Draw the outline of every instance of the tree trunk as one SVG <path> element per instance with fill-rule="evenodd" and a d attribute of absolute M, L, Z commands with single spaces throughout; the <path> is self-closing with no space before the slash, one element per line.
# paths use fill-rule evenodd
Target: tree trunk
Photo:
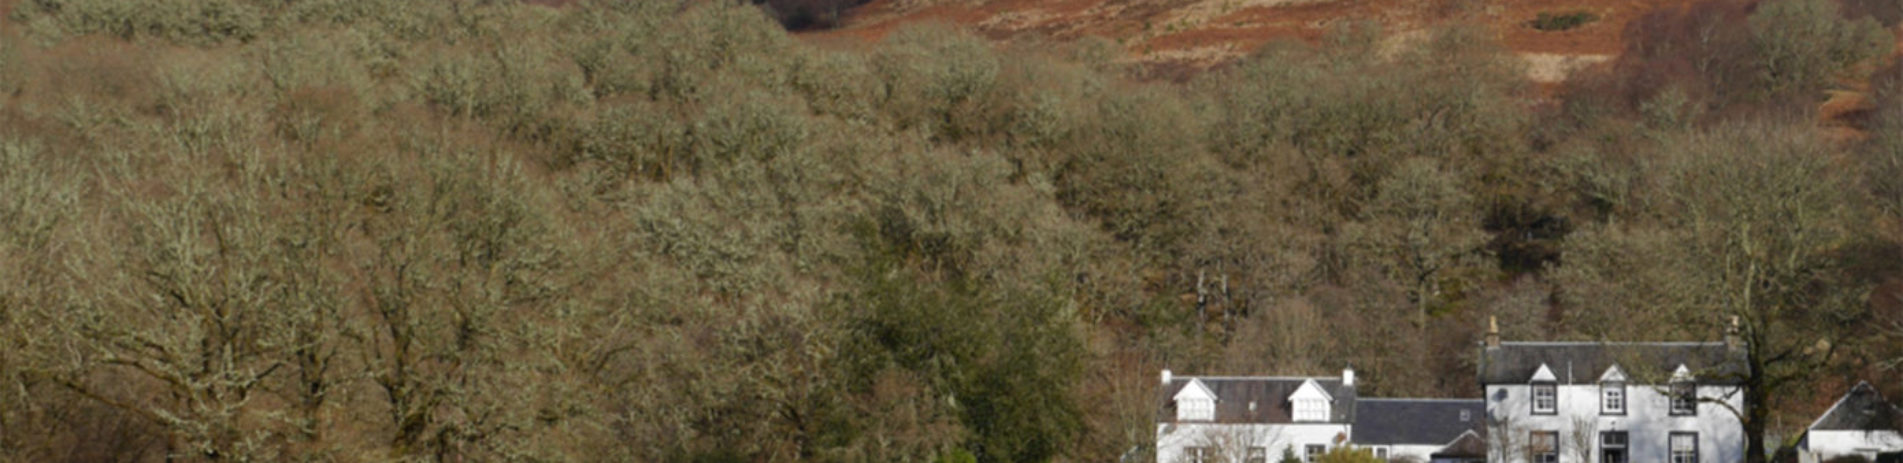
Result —
<path fill-rule="evenodd" d="M 1766 463 L 1766 456 L 1764 441 L 1765 427 L 1768 417 L 1768 392 L 1765 387 L 1766 383 L 1763 370 L 1760 365 L 1751 365 L 1744 385 L 1746 389 L 1746 418 L 1742 423 L 1746 444 L 1745 463 Z M 1758 349 L 1753 345 L 1752 350 Z"/>
<path fill-rule="evenodd" d="M 1431 273 L 1423 273 L 1417 279 L 1417 284 L 1415 290 L 1415 318 L 1414 322 L 1418 332 L 1425 336 L 1428 314 L 1428 300 L 1430 288 L 1430 283 Z"/>

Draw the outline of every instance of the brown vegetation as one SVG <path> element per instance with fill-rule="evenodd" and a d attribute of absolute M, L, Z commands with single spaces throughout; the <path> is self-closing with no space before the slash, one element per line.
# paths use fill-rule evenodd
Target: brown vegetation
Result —
<path fill-rule="evenodd" d="M 1819 377 L 1883 375 L 1903 350 L 1894 344 L 1903 200 L 1898 70 L 1870 29 L 1816 0 L 1771 0 L 1755 7 L 1699 6 L 1726 15 L 1662 15 L 1629 28 L 1627 57 L 1546 105 L 1532 95 L 1516 62 L 1485 28 L 1439 28 L 1396 46 L 1371 23 L 1334 24 L 1315 44 L 1271 43 L 1230 67 L 1180 83 L 1134 81 L 1104 41 L 1008 49 L 950 27 L 909 27 L 864 50 L 826 50 L 792 39 L 758 8 L 733 2 L 580 2 L 557 9 L 504 2 L 41 0 L 12 2 L 0 38 L 0 340 L 0 461 L 923 461 L 1110 461 L 1141 453 L 1151 437 L 1154 371 L 1327 375 L 1352 361 L 1368 395 L 1471 395 L 1473 334 L 1488 315 L 1521 339 L 1702 339 L 1727 315 L 1743 316 L 1763 369 L 1760 426 L 1817 412 L 1804 395 Z M 1813 111 L 1825 92 L 1871 76 L 1870 139 L 1836 144 L 1819 139 Z M 1683 42 L 1711 21 L 1731 21 L 1720 41 Z"/>
<path fill-rule="evenodd" d="M 1593 63 L 1622 50 L 1624 25 L 1657 9 L 1679 9 L 1697 0 L 1433 0 L 1150 0 L 1128 1 L 1092 0 L 986 0 L 964 1 L 918 0 L 875 0 L 849 11 L 839 30 L 807 34 L 813 38 L 849 36 L 876 39 L 906 25 L 939 22 L 969 26 L 994 39 L 1026 40 L 1100 38 L 1115 42 L 1128 53 L 1127 61 L 1163 69 L 1200 71 L 1236 62 L 1267 43 L 1289 39 L 1315 43 L 1344 22 L 1378 23 L 1393 43 L 1409 42 L 1438 27 L 1464 25 L 1481 29 L 1538 67 L 1528 74 L 1544 82 L 1559 82 L 1579 64 L 1546 64 L 1555 58 Z M 1571 18 L 1569 28 L 1536 27 L 1542 16 Z M 1888 9 L 1878 1 L 1860 1 L 1855 11 Z"/>

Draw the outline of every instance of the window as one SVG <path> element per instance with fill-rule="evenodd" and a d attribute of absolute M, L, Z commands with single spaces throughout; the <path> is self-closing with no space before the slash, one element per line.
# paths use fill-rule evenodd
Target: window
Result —
<path fill-rule="evenodd" d="M 1267 463 L 1268 459 L 1267 447 L 1249 447 L 1247 455 L 1247 463 Z"/>
<path fill-rule="evenodd" d="M 1208 421 L 1214 419 L 1214 409 L 1213 400 L 1203 399 L 1183 399 L 1178 401 L 1178 420 L 1189 421 Z"/>
<path fill-rule="evenodd" d="M 1556 384 L 1552 383 L 1536 383 L 1532 385 L 1532 410 L 1533 414 L 1544 415 L 1549 415 L 1556 414 L 1557 408 L 1557 391 Z"/>
<path fill-rule="evenodd" d="M 1670 463 L 1698 463 L 1698 449 L 1697 434 L 1692 432 L 1673 432 L 1669 434 Z"/>
<path fill-rule="evenodd" d="M 1294 401 L 1293 421 L 1327 421 L 1329 412 L 1327 402 L 1323 399 L 1298 399 Z"/>
<path fill-rule="evenodd" d="M 1534 463 L 1558 463 L 1559 447 L 1558 431 L 1532 431 L 1528 442 L 1529 462 Z"/>
<path fill-rule="evenodd" d="M 1322 455 L 1326 453 L 1327 449 L 1325 445 L 1310 444 L 1305 446 L 1305 456 L 1304 461 L 1307 462 L 1312 463 L 1318 460 Z"/>
<path fill-rule="evenodd" d="M 1389 459 L 1389 453 L 1388 448 L 1384 447 L 1377 447 L 1373 449 L 1373 454 L 1377 459 L 1385 461 Z"/>
<path fill-rule="evenodd" d="M 1678 381 L 1670 384 L 1670 415 L 1677 416 L 1687 416 L 1696 415 L 1696 387 L 1694 383 L 1687 381 Z"/>
<path fill-rule="evenodd" d="M 1628 463 L 1628 434 L 1623 431 L 1610 431 L 1601 433 L 1600 439 L 1601 443 L 1601 452 L 1600 463 Z"/>
<path fill-rule="evenodd" d="M 1187 447 L 1185 451 L 1186 460 L 1192 463 L 1211 463 L 1211 453 L 1210 448 L 1204 447 Z"/>
<path fill-rule="evenodd" d="M 1624 415 L 1626 412 L 1626 390 L 1623 382 L 1608 382 L 1601 384 L 1602 414 L 1609 415 Z"/>

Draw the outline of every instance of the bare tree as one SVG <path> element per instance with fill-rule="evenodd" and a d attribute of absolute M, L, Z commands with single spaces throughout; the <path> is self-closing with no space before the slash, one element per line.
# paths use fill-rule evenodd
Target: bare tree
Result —
<path fill-rule="evenodd" d="M 1244 424 L 1214 424 L 1210 425 L 1198 425 L 1185 440 L 1185 449 L 1196 449 L 1201 452 L 1201 460 L 1187 450 L 1177 458 L 1182 463 L 1206 462 L 1213 463 L 1259 463 L 1278 459 L 1281 453 L 1272 453 L 1286 444 L 1280 428 L 1276 426 Z M 1258 451 L 1254 456 L 1261 458 L 1252 460 L 1252 451 Z"/>
<path fill-rule="evenodd" d="M 1500 458 L 1502 463 L 1508 463 L 1523 458 L 1530 449 L 1524 439 L 1526 430 L 1514 422 L 1512 413 L 1502 413 L 1490 410 L 1488 422 L 1488 452 L 1490 457 Z"/>
<path fill-rule="evenodd" d="M 1282 435 L 1280 426 L 1244 425 L 1222 426 L 1206 426 L 1197 440 L 1198 445 L 1209 449 L 1214 461 L 1240 463 L 1265 463 L 1271 454 L 1272 449 L 1284 446 L 1286 442 Z M 1258 452 L 1259 459 L 1251 460 L 1252 452 Z"/>
<path fill-rule="evenodd" d="M 1367 248 L 1373 263 L 1409 288 L 1409 298 L 1414 305 L 1413 322 L 1418 330 L 1425 332 L 1430 308 L 1440 296 L 1442 280 L 1446 270 L 1472 262 L 1484 243 L 1485 235 L 1478 226 L 1478 214 L 1474 213 L 1471 195 L 1463 191 L 1457 175 L 1443 168 L 1434 159 L 1422 157 L 1405 160 L 1378 186 L 1379 191 L 1364 211 L 1367 220 L 1359 230 L 1361 245 Z"/>
<path fill-rule="evenodd" d="M 1573 418 L 1571 431 L 1566 438 L 1569 442 L 1568 448 L 1573 454 L 1575 461 L 1584 462 L 1595 461 L 1593 457 L 1594 449 L 1598 447 L 1598 433 L 1597 420 L 1589 416 L 1582 416 Z"/>
<path fill-rule="evenodd" d="M 543 347 L 556 341 L 550 332 L 521 324 L 565 300 L 567 280 L 556 275 L 564 263 L 558 231 L 538 216 L 532 198 L 521 195 L 519 166 L 506 159 L 454 159 L 451 153 L 438 153 L 451 159 L 429 164 L 414 177 L 386 179 L 388 211 L 366 222 L 375 251 L 361 260 L 357 272 L 365 278 L 371 327 L 362 340 L 362 359 L 387 403 L 392 446 L 404 454 L 448 459 L 522 452 L 522 439 L 545 425 L 563 421 L 578 410 L 558 407 L 565 384 L 540 382 L 527 375 L 556 361 Z M 527 395 L 511 391 L 538 391 Z"/>
<path fill-rule="evenodd" d="M 264 443 L 277 432 L 255 402 L 271 377 L 287 365 L 283 347 L 292 344 L 283 261 L 277 258 L 285 238 L 266 205 L 243 186 L 216 185 L 210 178 L 188 178 L 176 194 L 135 200 L 133 191 L 119 189 L 120 205 L 112 215 L 131 232 L 123 241 L 92 234 L 98 247 L 73 269 L 83 283 L 63 298 L 69 315 L 53 318 L 69 352 L 53 368 L 53 380 L 81 395 L 143 417 L 169 431 L 178 450 L 209 460 L 271 460 L 272 452 Z M 128 380 L 148 387 L 130 390 L 119 386 Z"/>
<path fill-rule="evenodd" d="M 1854 241 L 1858 212 L 1839 185 L 1850 180 L 1804 128 L 1733 124 L 1684 141 L 1674 171 L 1679 183 L 1672 200 L 1684 210 L 1682 225 L 1691 231 L 1685 244 L 1695 250 L 1686 278 L 1702 286 L 1700 305 L 1737 317 L 1747 368 L 1739 379 L 1745 396 L 1742 418 L 1748 443 L 1745 458 L 1752 463 L 1765 461 L 1765 432 L 1778 399 L 1828 363 L 1843 340 L 1831 340 L 1828 322 L 1858 318 L 1865 308 L 1861 301 L 1870 285 L 1847 274 L 1846 261 L 1835 253 Z"/>

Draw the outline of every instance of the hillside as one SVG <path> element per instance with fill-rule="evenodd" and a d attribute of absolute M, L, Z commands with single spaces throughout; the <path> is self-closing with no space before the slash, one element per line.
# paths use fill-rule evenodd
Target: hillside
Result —
<path fill-rule="evenodd" d="M 1832 0 L 1728 0 L 1642 18 L 1641 34 L 1602 35 L 1632 11 L 1607 11 L 1544 48 L 1520 48 L 1503 28 L 1559 3 L 1462 12 L 1377 2 L 1233 5 L 1085 2 L 869 3 L 837 31 L 790 34 L 760 7 L 730 1 L 0 0 L 0 372 L 0 461 L 220 461 L 1093 462 L 1151 458 L 1158 373 L 1335 375 L 1351 363 L 1367 397 L 1474 397 L 1476 341 L 1489 318 L 1512 340 L 1708 340 L 1737 316 L 1763 393 L 1747 418 L 1775 448 L 1847 385 L 1866 378 L 1895 398 L 1903 309 L 1903 77 L 1884 18 Z M 1609 53 L 1619 59 L 1544 88 L 1527 82 L 1522 53 Z M 1815 123 L 1831 92 L 1857 92 L 1867 103 L 1838 103 L 1869 136 L 1833 138 Z M 1359 23 L 1275 19 L 1330 9 L 1390 23 L 1385 34 Z M 1497 15 L 1493 30 L 1430 19 Z M 1059 21 L 1029 11 L 1092 13 L 1103 20 Z M 1200 51 L 1201 44 L 1266 43 L 1256 50 Z M 1131 33 L 1102 40 L 1050 40 L 1101 31 Z M 1271 42 L 1278 29 L 1308 40 Z"/>
<path fill-rule="evenodd" d="M 1697 0 L 1040 0 L 876 0 L 848 12 L 840 29 L 807 34 L 824 41 L 846 37 L 873 41 L 904 25 L 936 22 L 962 25 L 995 40 L 1030 39 L 1071 40 L 1093 36 L 1113 41 L 1127 53 L 1123 60 L 1155 69 L 1161 75 L 1179 77 L 1235 61 L 1273 40 L 1300 40 L 1313 42 L 1347 22 L 1370 21 L 1380 24 L 1392 47 L 1420 37 L 1427 29 L 1448 24 L 1478 25 L 1523 60 L 1527 76 L 1535 82 L 1555 84 L 1580 68 L 1608 61 L 1624 49 L 1627 24 L 1655 11 L 1687 8 Z M 1593 19 L 1566 29 L 1544 30 L 1533 26 L 1543 15 L 1562 16 L 1589 13 Z"/>

